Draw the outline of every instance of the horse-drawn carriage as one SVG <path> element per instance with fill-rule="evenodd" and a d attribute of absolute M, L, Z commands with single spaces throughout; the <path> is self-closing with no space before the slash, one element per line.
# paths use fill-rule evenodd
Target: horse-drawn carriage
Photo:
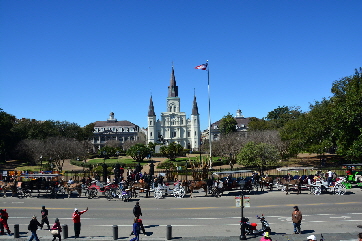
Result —
<path fill-rule="evenodd" d="M 357 163 L 353 164 L 343 164 L 342 167 L 343 169 L 347 169 L 347 173 L 346 182 L 348 182 L 347 187 L 348 188 L 350 188 L 352 184 L 356 184 L 358 186 L 362 188 L 362 163 Z"/>
<path fill-rule="evenodd" d="M 310 182 L 309 186 L 310 188 L 310 194 L 319 195 L 325 192 L 328 192 L 337 195 L 344 195 L 346 192 L 347 187 L 346 186 L 344 182 L 345 182 L 345 178 L 337 178 L 336 181 L 331 183 L 331 185 L 328 185 L 328 182 L 325 180 L 317 180 L 314 182 Z"/>
<path fill-rule="evenodd" d="M 60 182 L 58 180 L 61 174 L 29 174 L 20 176 L 21 181 L 16 182 L 16 193 L 19 198 L 29 197 L 33 197 L 35 193 L 38 197 L 41 195 L 51 198 L 56 198 L 59 193 Z"/>
<path fill-rule="evenodd" d="M 102 195 L 108 200 L 116 199 L 121 200 L 123 200 L 122 195 L 122 190 L 118 184 L 112 183 L 105 185 L 99 181 L 94 181 L 88 186 L 83 186 L 84 193 L 87 198 L 90 199 L 96 198 Z"/>
<path fill-rule="evenodd" d="M 172 189 L 169 184 L 170 183 L 164 184 L 158 184 L 153 190 L 154 194 L 154 198 L 159 199 L 163 198 L 164 195 L 172 195 L 176 198 L 182 198 L 185 196 L 186 192 L 185 188 L 184 187 L 181 182 L 175 182 Z"/>
<path fill-rule="evenodd" d="M 229 171 L 217 172 L 213 173 L 213 178 L 214 180 L 210 183 L 213 185 L 209 185 L 209 190 L 213 190 L 217 193 L 221 193 L 224 191 L 229 191 L 237 189 L 244 191 L 242 192 L 250 193 L 258 190 L 258 186 L 259 184 L 254 180 L 252 176 L 250 176 L 253 171 L 249 170 L 237 170 L 235 171 Z M 245 173 L 249 173 L 249 176 L 243 177 L 241 176 L 247 174 Z M 222 185 L 220 185 L 220 180 L 222 183 Z"/>

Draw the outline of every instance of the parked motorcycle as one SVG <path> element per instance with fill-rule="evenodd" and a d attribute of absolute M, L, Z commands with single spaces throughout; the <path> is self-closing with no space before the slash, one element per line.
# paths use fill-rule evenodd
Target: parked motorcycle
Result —
<path fill-rule="evenodd" d="M 249 222 L 249 218 L 244 217 L 242 221 L 240 221 L 242 226 L 242 224 L 243 224 L 245 228 L 245 234 L 251 235 L 252 234 L 256 234 L 257 232 L 256 233 L 257 229 L 256 231 L 257 224 L 255 223 L 251 223 Z"/>
<path fill-rule="evenodd" d="M 259 219 L 261 223 L 261 229 L 257 229 L 257 224 L 255 223 L 250 223 L 248 218 L 244 218 L 243 223 L 245 227 L 245 233 L 250 235 L 252 234 L 256 235 L 257 234 L 261 234 L 265 232 L 271 232 L 271 229 L 269 224 L 263 215 L 263 213 L 261 217 L 257 216 L 257 219 Z"/>
<path fill-rule="evenodd" d="M 260 218 L 257 214 L 257 219 L 259 219 L 262 225 L 262 227 L 259 231 L 259 233 L 269 232 L 270 234 L 271 230 L 270 226 L 269 224 L 263 215 L 263 213 L 261 217 Z"/>

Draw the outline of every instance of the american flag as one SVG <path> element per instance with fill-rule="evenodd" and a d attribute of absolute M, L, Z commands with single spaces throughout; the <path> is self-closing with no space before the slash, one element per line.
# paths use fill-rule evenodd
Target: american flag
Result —
<path fill-rule="evenodd" d="M 203 64 L 195 67 L 195 69 L 206 70 L 208 65 L 207 63 L 205 64 Z"/>

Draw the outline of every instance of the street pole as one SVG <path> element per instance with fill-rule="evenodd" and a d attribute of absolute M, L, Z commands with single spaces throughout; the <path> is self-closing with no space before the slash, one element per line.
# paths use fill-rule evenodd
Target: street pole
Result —
<path fill-rule="evenodd" d="M 245 227 L 244 216 L 243 212 L 244 206 L 244 195 L 245 194 L 241 193 L 241 228 L 240 226 L 241 231 L 240 240 L 245 240 L 247 239 L 245 233 Z"/>

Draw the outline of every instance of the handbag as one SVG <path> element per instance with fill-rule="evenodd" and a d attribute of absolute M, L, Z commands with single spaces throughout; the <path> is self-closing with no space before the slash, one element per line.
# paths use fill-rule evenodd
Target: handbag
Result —
<path fill-rule="evenodd" d="M 52 230 L 49 232 L 53 235 L 58 235 L 59 234 L 59 230 Z"/>

